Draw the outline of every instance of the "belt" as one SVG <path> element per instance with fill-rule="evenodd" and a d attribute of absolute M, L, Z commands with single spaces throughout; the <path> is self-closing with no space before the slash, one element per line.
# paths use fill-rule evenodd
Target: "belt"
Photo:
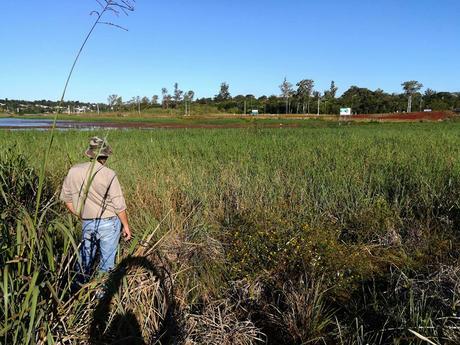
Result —
<path fill-rule="evenodd" d="M 101 218 L 82 218 L 83 221 L 92 221 L 109 220 L 118 218 L 118 216 L 111 216 L 113 217 Z"/>

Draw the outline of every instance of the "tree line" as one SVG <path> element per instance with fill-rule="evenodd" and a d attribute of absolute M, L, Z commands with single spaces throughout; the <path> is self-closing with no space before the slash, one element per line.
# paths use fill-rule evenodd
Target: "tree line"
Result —
<path fill-rule="evenodd" d="M 171 94 L 165 86 L 161 91 L 161 96 L 155 95 L 151 97 L 133 98 L 125 103 L 119 95 L 111 95 L 108 99 L 108 104 L 111 109 L 116 111 L 127 110 L 163 109 L 186 115 L 193 113 L 199 113 L 206 109 L 222 113 L 249 114 L 255 110 L 259 113 L 270 114 L 338 114 L 343 107 L 350 107 L 354 114 L 373 114 L 421 111 L 426 109 L 437 110 L 452 110 L 460 108 L 460 92 L 438 92 L 428 88 L 422 92 L 423 84 L 414 80 L 401 83 L 401 93 L 387 93 L 381 89 L 373 90 L 356 86 L 352 86 L 340 96 L 336 96 L 339 89 L 335 82 L 331 81 L 329 89 L 321 91 L 315 89 L 315 81 L 311 79 L 302 79 L 294 85 L 285 78 L 279 86 L 280 93 L 276 95 L 257 97 L 251 94 L 231 96 L 230 85 L 225 82 L 221 83 L 218 93 L 213 97 L 195 98 L 195 93 L 191 90 L 186 92 L 180 89 L 177 81 L 174 85 Z"/>
<path fill-rule="evenodd" d="M 12 113 L 84 112 L 146 112 L 182 115 L 213 113 L 248 114 L 255 112 L 267 114 L 338 114 L 343 107 L 351 108 L 354 114 L 375 114 L 420 111 L 427 109 L 436 110 L 454 110 L 460 108 L 460 92 L 438 92 L 428 88 L 422 92 L 423 84 L 414 80 L 401 83 L 401 93 L 388 93 L 380 89 L 373 90 L 356 86 L 352 86 L 340 96 L 336 96 L 339 89 L 335 82 L 331 81 L 329 89 L 322 91 L 315 89 L 315 81 L 311 79 L 303 79 L 294 84 L 284 78 L 279 87 L 279 94 L 275 95 L 257 97 L 251 94 L 231 96 L 230 85 L 225 82 L 221 83 L 219 90 L 214 97 L 195 98 L 194 90 L 182 91 L 177 82 L 173 85 L 171 92 L 165 87 L 161 89 L 161 95 L 154 95 L 150 97 L 135 96 L 126 101 L 121 96 L 114 94 L 109 96 L 106 103 L 88 103 L 76 101 L 69 101 L 64 103 L 61 109 L 57 108 L 58 102 L 46 100 L 32 101 L 0 99 L 0 111 Z"/>

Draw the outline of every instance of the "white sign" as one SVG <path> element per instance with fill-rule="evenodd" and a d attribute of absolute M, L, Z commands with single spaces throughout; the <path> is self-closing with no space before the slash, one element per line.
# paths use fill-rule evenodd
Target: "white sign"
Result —
<path fill-rule="evenodd" d="M 251 113 L 251 115 L 255 116 L 259 114 L 259 111 L 257 110 L 252 110 Z"/>
<path fill-rule="evenodd" d="M 340 108 L 340 116 L 348 116 L 352 115 L 352 109 L 350 108 Z"/>

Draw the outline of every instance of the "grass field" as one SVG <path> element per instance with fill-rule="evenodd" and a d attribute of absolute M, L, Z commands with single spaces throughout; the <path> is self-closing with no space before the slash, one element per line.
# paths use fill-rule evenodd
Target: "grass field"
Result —
<path fill-rule="evenodd" d="M 324 121 L 338 118 L 331 116 L 312 116 L 286 115 L 282 116 L 272 115 L 249 116 L 227 115 L 220 114 L 216 115 L 184 116 L 175 116 L 177 117 L 147 114 L 143 113 L 139 115 L 136 113 L 114 114 L 108 113 L 99 116 L 95 114 L 89 114 L 73 115 L 61 114 L 58 116 L 59 120 L 88 123 L 115 124 L 119 125 L 124 124 L 128 126 L 135 124 L 144 124 L 148 126 L 164 126 L 181 128 L 186 127 L 235 127 L 278 126 L 309 127 L 316 125 L 328 126 L 330 121 Z M 46 119 L 50 120 L 54 119 L 54 115 L 23 115 L 15 117 L 22 119 Z M 2 117 L 9 117 L 5 115 Z"/>
<path fill-rule="evenodd" d="M 143 112 L 139 114 L 130 112 L 120 113 L 105 113 L 98 115 L 94 113 L 80 114 L 58 114 L 59 120 L 69 121 L 78 125 L 86 124 L 93 126 L 120 128 L 233 128 L 256 127 L 265 127 L 269 128 L 286 126 L 287 127 L 331 127 L 335 126 L 334 122 L 339 122 L 343 124 L 377 122 L 458 122 L 458 118 L 452 111 L 438 112 L 400 113 L 390 114 L 356 115 L 349 117 L 340 117 L 336 115 L 301 115 L 297 114 L 285 115 L 274 115 L 262 114 L 257 116 L 224 114 L 184 116 L 170 116 Z M 44 114 L 40 115 L 20 115 L 14 117 L 20 119 L 44 119 L 53 120 L 55 115 L 51 114 Z M 10 116 L 0 113 L 0 118 Z"/>
<path fill-rule="evenodd" d="M 120 265 L 128 273 L 118 280 L 111 302 L 104 306 L 91 297 L 96 283 L 86 286 L 77 293 L 71 292 L 69 278 L 78 240 L 78 223 L 52 202 L 42 205 L 43 221 L 32 227 L 27 215 L 34 206 L 34 169 L 39 169 L 49 132 L 31 131 L 0 131 L 0 156 L 2 184 L 4 202 L 0 209 L 2 216 L 2 314 L 0 338 L 8 343 L 74 343 L 79 339 L 99 340 L 103 331 L 91 333 L 94 329 L 107 329 L 103 337 L 143 337 L 145 344 L 160 340 L 164 343 L 252 344 L 265 341 L 271 344 L 424 344 L 423 335 L 437 344 L 454 344 L 459 342 L 460 283 L 459 255 L 460 197 L 460 124 L 456 122 L 397 124 L 348 124 L 315 120 L 299 120 L 300 128 L 272 128 L 137 130 L 87 132 L 69 131 L 56 133 L 47 170 L 47 200 L 52 200 L 70 166 L 85 159 L 82 154 L 91 135 L 107 136 L 115 152 L 108 165 L 117 171 L 125 192 L 135 238 L 132 244 L 123 244 Z M 167 272 L 154 279 L 149 264 Z M 128 323 L 139 325 L 138 329 L 122 330 L 119 326 Z M 94 321 L 102 308 L 106 316 L 99 324 Z M 14 211 L 12 205 L 26 208 L 24 212 Z M 135 259 L 138 266 L 122 265 Z"/>

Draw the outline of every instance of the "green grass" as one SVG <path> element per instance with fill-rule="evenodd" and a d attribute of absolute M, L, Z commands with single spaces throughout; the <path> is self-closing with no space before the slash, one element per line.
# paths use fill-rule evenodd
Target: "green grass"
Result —
<path fill-rule="evenodd" d="M 249 126 L 266 125 L 280 125 L 278 124 L 310 127 L 313 123 L 326 125 L 330 122 L 319 119 L 292 119 L 275 116 L 269 118 L 221 116 L 217 115 L 209 116 L 192 116 L 188 117 L 180 116 L 150 116 L 144 113 L 139 116 L 136 112 L 122 116 L 115 114 L 103 114 L 99 116 L 95 115 L 71 115 L 63 114 L 59 115 L 59 120 L 68 120 L 78 122 L 96 122 L 119 123 L 143 123 L 163 125 L 193 125 L 197 126 L 202 125 L 228 126 L 237 125 Z M 53 119 L 55 115 L 22 115 L 17 118 L 34 119 Z"/>
<path fill-rule="evenodd" d="M 398 295 L 392 300 L 383 296 L 394 287 L 389 278 L 396 269 L 408 279 L 440 272 L 442 267 L 458 267 L 460 211 L 460 124 L 456 122 L 399 124 L 365 124 L 347 125 L 323 121 L 299 120 L 306 124 L 301 128 L 190 129 L 156 130 L 135 130 L 83 132 L 74 131 L 56 132 L 47 170 L 48 185 L 58 190 L 69 166 L 82 161 L 88 138 L 93 135 L 106 136 L 115 153 L 108 165 L 117 171 L 126 195 L 133 230 L 139 240 L 158 228 L 154 236 L 155 241 L 166 236 L 159 248 L 174 273 L 179 303 L 204 314 L 209 301 L 228 297 L 234 282 L 245 282 L 251 286 L 263 286 L 273 292 L 273 298 L 250 293 L 251 306 L 264 310 L 264 303 L 275 305 L 281 311 L 272 318 L 253 320 L 263 332 L 295 337 L 292 341 L 306 341 L 315 336 L 338 342 L 342 332 L 359 342 L 377 336 L 382 327 L 403 328 L 398 332 L 384 333 L 385 337 L 405 338 L 410 327 L 424 327 L 444 316 L 444 304 L 437 306 L 430 296 L 416 316 L 404 307 L 406 295 Z M 41 152 L 46 151 L 48 133 L 39 131 L 0 131 L 0 147 L 24 154 L 31 165 L 37 168 L 41 165 Z M 296 301 L 313 303 L 314 322 L 301 317 Z M 72 227 L 72 235 L 53 240 L 68 248 L 70 239 L 78 239 L 78 229 Z M 306 277 L 315 277 L 319 283 L 294 285 Z M 28 297 L 28 305 L 35 297 L 35 287 L 27 285 Z M 317 295 L 318 284 L 324 288 L 319 302 Z M 22 287 L 3 283 L 14 290 Z M 30 318 L 27 325 L 40 322 Z M 450 300 L 458 298 L 453 290 Z M 294 323 L 303 319 L 308 325 Z M 134 250 L 136 242 L 124 254 Z M 322 310 L 323 320 L 315 310 Z M 425 335 L 436 336 L 428 329 Z M 30 333 L 25 325 L 24 334 Z"/>

